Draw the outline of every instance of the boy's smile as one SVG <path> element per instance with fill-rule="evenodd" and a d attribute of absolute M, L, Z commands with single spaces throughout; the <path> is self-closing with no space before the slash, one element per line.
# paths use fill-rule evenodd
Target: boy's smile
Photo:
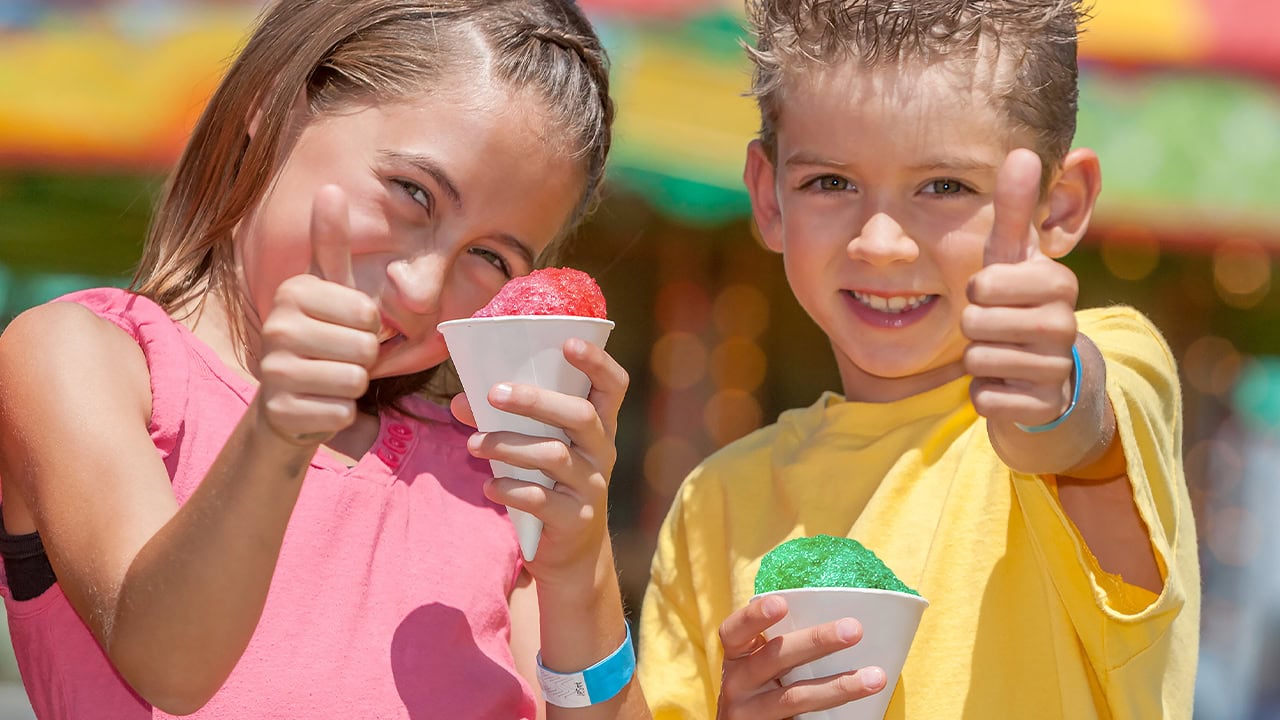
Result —
<path fill-rule="evenodd" d="M 783 253 L 788 279 L 798 300 L 832 341 L 846 394 L 852 399 L 886 401 L 912 395 L 962 376 L 961 358 L 967 342 L 959 326 L 969 280 L 983 266 L 983 248 L 993 223 L 992 198 L 997 170 L 1008 152 L 1021 140 L 1013 131 L 993 135 L 990 128 L 1010 126 L 998 110 L 991 80 L 974 80 L 970 70 L 983 64 L 954 61 L 905 69 L 865 69 L 853 64 L 836 66 L 790 83 L 777 125 L 776 162 L 770 162 L 762 145 L 754 143 L 749 153 L 747 177 L 762 235 L 770 248 Z"/>

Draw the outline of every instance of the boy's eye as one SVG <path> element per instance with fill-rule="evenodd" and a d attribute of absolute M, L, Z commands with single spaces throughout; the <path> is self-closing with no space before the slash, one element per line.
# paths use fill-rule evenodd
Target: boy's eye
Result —
<path fill-rule="evenodd" d="M 468 250 L 469 253 L 477 256 L 488 262 L 498 269 L 509 280 L 512 276 L 512 272 L 509 265 L 503 257 L 497 253 L 484 247 L 473 247 Z"/>
<path fill-rule="evenodd" d="M 392 181 L 403 190 L 412 200 L 420 205 L 430 213 L 434 210 L 434 198 L 428 191 L 415 183 L 405 180 L 397 179 Z"/>
<path fill-rule="evenodd" d="M 853 188 L 852 183 L 843 177 L 832 175 L 825 175 L 813 179 L 807 183 L 808 186 L 819 191 L 828 192 L 842 192 Z"/>
<path fill-rule="evenodd" d="M 943 195 L 956 194 L 968 191 L 968 187 L 956 180 L 952 179 L 940 179 L 928 182 L 923 191 L 927 193 Z"/>

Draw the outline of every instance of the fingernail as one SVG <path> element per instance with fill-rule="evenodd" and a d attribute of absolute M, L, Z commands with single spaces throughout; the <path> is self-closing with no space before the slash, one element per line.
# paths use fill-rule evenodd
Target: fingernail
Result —
<path fill-rule="evenodd" d="M 886 679 L 884 671 L 877 667 L 864 668 L 860 673 L 863 677 L 864 685 L 869 689 L 877 690 L 884 686 Z"/>
<path fill-rule="evenodd" d="M 508 401 L 512 396 L 513 390 L 511 385 L 506 383 L 501 383 L 494 386 L 491 392 L 493 398 L 500 402 Z"/>
<path fill-rule="evenodd" d="M 468 438 L 467 445 L 469 451 L 473 453 L 479 450 L 480 447 L 483 440 L 483 433 L 474 433 Z"/>
<path fill-rule="evenodd" d="M 578 338 L 571 338 L 566 343 L 566 350 L 572 354 L 579 355 L 586 351 L 586 345 L 584 341 Z"/>
<path fill-rule="evenodd" d="M 837 625 L 837 635 L 840 640 L 847 643 L 854 641 L 857 636 L 858 628 L 854 620 L 846 618 L 840 621 Z"/>
<path fill-rule="evenodd" d="M 770 597 L 765 600 L 761 609 L 763 614 L 766 619 L 780 618 L 784 611 L 781 600 L 775 597 Z"/>

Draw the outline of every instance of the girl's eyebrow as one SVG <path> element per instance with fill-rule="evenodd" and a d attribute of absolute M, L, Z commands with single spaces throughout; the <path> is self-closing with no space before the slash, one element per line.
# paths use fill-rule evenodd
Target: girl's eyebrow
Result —
<path fill-rule="evenodd" d="M 422 154 L 391 150 L 380 150 L 379 156 L 387 160 L 409 165 L 433 178 L 449 198 L 455 209 L 461 210 L 463 203 L 461 195 L 456 186 L 451 180 L 448 175 L 435 160 Z"/>
<path fill-rule="evenodd" d="M 533 267 L 535 262 L 535 257 L 530 247 L 514 236 L 506 233 L 499 233 L 493 236 L 498 241 L 507 246 L 513 251 L 520 255 L 525 262 L 529 267 Z"/>

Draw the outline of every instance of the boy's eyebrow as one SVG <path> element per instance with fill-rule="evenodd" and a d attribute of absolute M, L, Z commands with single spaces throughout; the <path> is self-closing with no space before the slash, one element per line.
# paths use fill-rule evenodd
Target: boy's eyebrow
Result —
<path fill-rule="evenodd" d="M 827 167 L 840 170 L 844 170 L 848 168 L 848 164 L 811 154 L 801 152 L 791 156 L 786 160 L 785 165 L 789 167 L 800 166 L 818 166 Z"/>
<path fill-rule="evenodd" d="M 421 154 L 390 150 L 382 150 L 378 153 L 385 159 L 410 165 L 433 178 L 441 187 L 455 208 L 459 210 L 462 208 L 462 199 L 460 193 L 445 171 L 431 158 Z"/>
<path fill-rule="evenodd" d="M 990 171 L 998 169 L 998 164 L 975 158 L 959 157 L 940 157 L 938 158 L 929 158 L 917 164 L 911 166 L 909 170 L 917 172 L 940 170 L 976 171 Z"/>

